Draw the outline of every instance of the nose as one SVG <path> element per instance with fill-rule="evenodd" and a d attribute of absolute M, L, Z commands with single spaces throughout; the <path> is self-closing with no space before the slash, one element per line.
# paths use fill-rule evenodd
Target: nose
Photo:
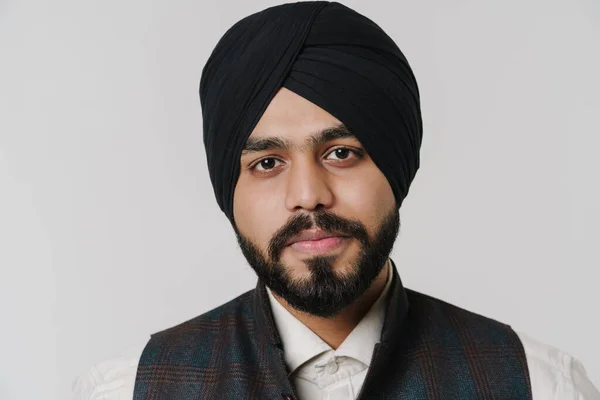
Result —
<path fill-rule="evenodd" d="M 291 166 L 287 175 L 287 188 L 285 202 L 287 208 L 291 211 L 295 211 L 299 209 L 313 210 L 320 206 L 327 208 L 331 207 L 334 197 L 326 170 L 313 161 L 304 160 L 298 161 Z"/>

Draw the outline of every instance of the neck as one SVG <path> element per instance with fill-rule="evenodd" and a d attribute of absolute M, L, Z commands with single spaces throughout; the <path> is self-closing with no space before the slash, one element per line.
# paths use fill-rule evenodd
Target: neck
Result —
<path fill-rule="evenodd" d="M 330 318 L 316 316 L 298 310 L 289 305 L 284 299 L 274 293 L 272 293 L 276 300 L 293 315 L 316 334 L 333 349 L 337 349 L 368 311 L 383 291 L 387 278 L 390 264 L 387 260 L 381 271 L 366 291 L 355 301 L 335 316 Z"/>

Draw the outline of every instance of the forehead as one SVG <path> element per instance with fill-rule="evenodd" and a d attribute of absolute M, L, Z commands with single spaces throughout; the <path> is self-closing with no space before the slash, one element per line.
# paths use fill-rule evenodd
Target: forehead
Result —
<path fill-rule="evenodd" d="M 295 136 L 307 136 L 331 127 L 342 125 L 342 122 L 328 112 L 317 105 L 300 96 L 286 88 L 282 86 L 273 98 L 250 135 L 249 138 L 265 137 L 274 135 L 281 136 L 289 136 L 292 141 Z"/>

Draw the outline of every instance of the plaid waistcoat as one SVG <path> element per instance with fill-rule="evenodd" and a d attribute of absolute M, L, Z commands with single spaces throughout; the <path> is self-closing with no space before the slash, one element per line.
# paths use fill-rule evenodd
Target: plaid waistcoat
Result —
<path fill-rule="evenodd" d="M 403 287 L 393 261 L 394 272 L 386 307 L 386 317 L 380 341 L 375 347 L 372 360 L 358 399 L 431 399 L 473 399 L 520 400 L 532 398 L 527 363 L 523 347 L 517 335 L 509 326 Z M 153 334 L 146 346 L 139 361 L 134 392 L 134 400 L 261 399 L 267 400 L 298 399 L 284 362 L 282 344 L 274 322 L 265 286 L 259 281 L 256 288 L 202 315 L 169 329 Z"/>

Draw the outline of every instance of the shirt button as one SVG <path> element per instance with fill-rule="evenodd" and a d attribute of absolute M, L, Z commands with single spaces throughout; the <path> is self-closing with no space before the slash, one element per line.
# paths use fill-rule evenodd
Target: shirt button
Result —
<path fill-rule="evenodd" d="M 335 360 L 332 360 L 332 361 L 328 363 L 326 369 L 329 374 L 334 374 L 338 369 L 338 365 Z"/>

